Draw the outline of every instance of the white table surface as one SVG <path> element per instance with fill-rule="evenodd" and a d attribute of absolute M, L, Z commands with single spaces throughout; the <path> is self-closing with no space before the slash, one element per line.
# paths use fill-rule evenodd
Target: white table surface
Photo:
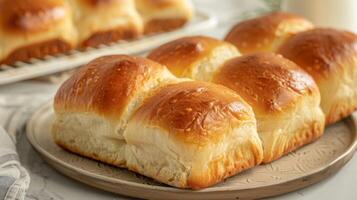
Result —
<path fill-rule="evenodd" d="M 29 190 L 25 199 L 42 200 L 65 200 L 69 199 L 82 200 L 92 200 L 101 199 L 105 200 L 122 199 L 129 199 L 129 198 L 117 195 L 96 189 L 73 180 L 59 173 L 45 163 L 32 148 L 28 149 L 22 149 L 23 165 L 29 170 L 31 177 L 31 181 Z M 281 199 L 296 200 L 300 199 L 313 200 L 317 199 L 332 200 L 336 199 L 347 200 L 357 200 L 357 156 L 354 156 L 351 161 L 336 174 L 326 179 L 319 183 L 304 189 L 280 196 L 271 199 Z M 221 21 L 218 27 L 214 29 L 205 31 L 199 34 L 211 35 L 216 37 L 222 38 L 234 21 L 238 20 L 238 14 L 244 11 L 263 7 L 262 1 L 256 0 L 195 0 L 195 3 L 200 3 L 199 8 L 214 13 Z M 31 80 L 8 85 L 0 86 L 0 94 L 25 94 L 29 95 L 40 94 L 54 94 L 59 85 L 57 85 L 41 81 Z M 19 141 L 20 143 L 27 143 L 27 141 Z"/>

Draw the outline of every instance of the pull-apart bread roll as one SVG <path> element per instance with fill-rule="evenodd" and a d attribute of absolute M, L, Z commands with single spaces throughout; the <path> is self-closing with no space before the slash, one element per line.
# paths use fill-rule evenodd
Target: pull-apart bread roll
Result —
<path fill-rule="evenodd" d="M 77 72 L 60 87 L 55 97 L 55 109 L 57 118 L 53 128 L 55 140 L 60 145 L 74 152 L 119 166 L 125 163 L 125 141 L 123 134 L 128 121 L 132 114 L 142 103 L 148 92 L 157 87 L 163 82 L 175 79 L 167 69 L 163 66 L 153 62 L 138 58 L 126 56 L 106 56 L 94 60 Z"/>
<path fill-rule="evenodd" d="M 153 60 L 167 66 L 175 75 L 200 80 L 212 81 L 230 88 L 237 92 L 247 103 L 251 105 L 256 115 L 258 127 L 258 132 L 263 142 L 264 152 L 264 162 L 267 163 L 278 158 L 291 151 L 318 138 L 323 133 L 324 125 L 324 116 L 319 106 L 320 102 L 320 95 L 315 82 L 307 73 L 300 69 L 297 65 L 281 56 L 271 53 L 261 53 L 232 58 L 238 52 L 225 42 L 206 37 L 195 37 L 191 38 L 187 37 L 163 45 L 154 50 L 148 57 Z"/>
<path fill-rule="evenodd" d="M 74 22 L 78 30 L 79 44 L 81 47 L 98 46 L 102 44 L 109 44 L 116 41 L 136 38 L 142 34 L 143 26 L 141 18 L 135 7 L 135 3 L 134 0 L 68 0 L 72 5 L 74 12 Z"/>
<path fill-rule="evenodd" d="M 143 19 L 144 23 L 144 30 L 145 34 L 150 34 L 169 31 L 181 27 L 193 18 L 193 8 L 191 0 L 136 0 L 136 4 L 137 8 Z"/>
<path fill-rule="evenodd" d="M 326 116 L 326 123 L 331 124 L 351 114 L 357 107 L 357 35 L 349 32 L 331 29 L 321 28 L 300 33 L 291 38 L 280 48 L 279 52 L 285 57 L 293 61 L 310 74 L 315 80 L 320 89 L 321 97 L 321 106 Z"/>
<path fill-rule="evenodd" d="M 117 166 L 124 167 L 172 186 L 183 188 L 204 188 L 219 182 L 226 178 L 261 163 L 263 156 L 261 142 L 256 131 L 256 122 L 251 107 L 241 99 L 238 95 L 228 88 L 210 83 L 200 82 L 174 78 L 164 66 L 143 58 L 118 55 L 104 57 L 96 59 L 80 70 L 62 85 L 56 95 L 54 104 L 56 116 L 53 128 L 53 133 L 56 143 L 72 152 Z"/>
<path fill-rule="evenodd" d="M 155 49 L 149 54 L 148 58 L 167 66 L 172 73 L 178 77 L 186 77 L 196 79 L 196 80 L 211 81 L 214 72 L 227 60 L 233 57 L 240 55 L 237 49 L 231 44 L 227 42 L 204 36 L 193 36 L 191 37 L 185 37 L 165 44 Z"/>
<path fill-rule="evenodd" d="M 76 41 L 76 32 L 72 23 L 71 16 L 71 12 L 67 3 L 63 0 L 0 0 L 0 46 L 2 53 L 0 59 L 0 64 L 11 64 L 17 61 L 27 61 L 33 58 L 42 58 L 47 55 L 65 52 L 74 48 Z"/>
<path fill-rule="evenodd" d="M 324 126 L 324 116 L 320 106 L 320 94 L 317 86 L 312 78 L 295 64 L 279 55 L 271 53 L 258 53 L 235 58 L 228 61 L 223 65 L 215 76 L 213 81 L 228 87 L 237 92 L 246 102 L 252 106 L 257 120 L 258 132 L 263 144 L 264 154 L 264 164 L 279 158 L 283 155 L 292 151 L 319 138 L 323 134 Z"/>
<path fill-rule="evenodd" d="M 270 14 L 248 20 L 243 21 L 239 23 L 235 26 L 231 30 L 226 37 L 225 40 L 235 45 L 242 54 L 252 53 L 257 52 L 275 52 L 278 47 L 288 38 L 292 35 L 298 32 L 304 31 L 312 28 L 313 26 L 310 22 L 303 18 L 299 16 L 293 14 L 281 12 L 275 12 Z"/>

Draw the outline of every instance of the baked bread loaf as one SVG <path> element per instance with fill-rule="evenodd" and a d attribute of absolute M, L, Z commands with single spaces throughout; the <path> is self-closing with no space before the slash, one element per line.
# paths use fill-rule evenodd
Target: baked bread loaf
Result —
<path fill-rule="evenodd" d="M 169 31 L 176 29 L 182 26 L 192 19 L 193 15 L 193 8 L 191 0 L 136 0 L 136 4 L 137 8 L 143 19 L 144 23 L 144 30 L 145 34 L 150 34 Z"/>
<path fill-rule="evenodd" d="M 280 54 L 296 63 L 313 77 L 319 87 L 322 99 L 321 104 L 322 109 L 326 115 L 326 123 L 331 124 L 351 114 L 357 107 L 357 35 L 349 32 L 332 29 L 323 28 L 319 28 L 297 34 L 288 40 L 278 51 Z"/>
<path fill-rule="evenodd" d="M 185 37 L 165 44 L 153 50 L 148 56 L 148 58 L 162 64 L 166 65 L 173 74 L 178 77 L 187 77 L 197 79 L 195 80 L 211 81 L 214 72 L 227 60 L 240 55 L 234 45 L 217 39 L 205 36 L 193 36 L 189 37 Z"/>
<path fill-rule="evenodd" d="M 67 3 L 62 0 L 0 0 L 0 53 L 0 64 L 11 64 L 17 61 L 28 61 L 32 58 L 41 58 L 47 55 L 60 53 L 68 51 L 74 48 L 76 43 L 76 32 L 72 23 L 71 16 L 71 11 Z"/>
<path fill-rule="evenodd" d="M 174 41 L 157 48 L 147 57 L 167 66 L 176 75 L 185 75 L 189 78 L 203 80 L 209 80 L 216 83 L 221 84 L 232 89 L 238 93 L 247 103 L 251 105 L 255 113 L 257 121 L 259 135 L 263 142 L 264 156 L 264 164 L 279 158 L 281 156 L 315 140 L 323 134 L 324 126 L 324 116 L 319 106 L 320 102 L 320 96 L 318 88 L 312 78 L 295 64 L 281 56 L 271 53 L 261 53 L 232 58 L 225 52 L 232 52 L 230 45 L 225 42 L 206 37 L 197 37 L 200 39 L 185 38 Z M 191 55 L 189 48 L 185 49 L 181 46 L 187 43 L 200 50 Z M 214 47 L 221 47 L 212 54 L 212 45 L 201 45 L 207 43 L 214 43 Z M 195 73 L 180 73 L 188 69 L 195 69 Z M 219 62 L 206 62 L 211 60 L 219 60 Z"/>
<path fill-rule="evenodd" d="M 26 62 L 33 58 L 44 58 L 45 56 L 68 52 L 75 48 L 97 47 L 103 44 L 108 44 L 122 40 L 129 40 L 140 37 L 144 31 L 144 24 L 146 34 L 169 31 L 182 26 L 192 18 L 193 14 L 193 8 L 190 0 L 0 0 L 0 64 L 13 64 L 17 61 L 22 61 Z"/>
<path fill-rule="evenodd" d="M 53 135 L 56 143 L 69 151 L 120 167 L 124 167 L 172 186 L 183 188 L 204 188 L 219 182 L 228 177 L 261 163 L 263 156 L 261 142 L 256 131 L 256 122 L 252 108 L 233 91 L 225 87 L 211 83 L 194 81 L 175 78 L 164 66 L 143 58 L 120 55 L 98 58 L 81 69 L 62 85 L 56 94 L 54 105 L 56 117 L 53 127 Z"/>
<path fill-rule="evenodd" d="M 74 11 L 74 23 L 78 32 L 78 38 L 80 47 L 98 46 L 102 44 L 109 44 L 121 40 L 126 40 L 136 38 L 142 34 L 143 30 L 143 25 L 142 20 L 136 9 L 134 0 L 68 0 L 71 4 Z"/>
<path fill-rule="evenodd" d="M 275 52 L 278 47 L 288 38 L 295 33 L 307 30 L 313 28 L 313 26 L 310 22 L 303 18 L 299 16 L 293 14 L 281 12 L 275 12 L 270 14 L 252 19 L 243 21 L 234 26 L 231 30 L 226 36 L 225 40 L 235 45 L 242 54 L 252 53 L 257 52 Z"/>

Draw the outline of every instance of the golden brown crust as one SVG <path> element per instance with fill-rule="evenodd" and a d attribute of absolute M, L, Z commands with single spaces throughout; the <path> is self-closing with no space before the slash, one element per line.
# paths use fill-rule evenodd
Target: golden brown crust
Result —
<path fill-rule="evenodd" d="M 94 60 L 82 68 L 63 84 L 58 91 L 55 97 L 54 107 L 57 112 L 66 112 L 79 110 L 83 112 L 95 112 L 108 118 L 112 118 L 116 119 L 121 117 L 121 115 L 137 89 L 142 87 L 145 82 L 152 77 L 165 70 L 164 66 L 143 58 L 121 55 L 114 55 L 101 57 Z"/>
<path fill-rule="evenodd" d="M 155 11 L 159 12 L 166 9 L 171 8 L 181 9 L 184 8 L 188 9 L 189 4 L 189 0 L 135 0 L 136 5 L 138 10 L 142 13 L 146 13 L 155 12 Z M 186 15 L 191 15 L 190 10 L 186 10 Z"/>
<path fill-rule="evenodd" d="M 257 53 L 234 58 L 227 61 L 216 74 L 213 81 L 228 87 L 234 90 L 253 107 L 255 111 L 269 112 L 270 113 L 282 112 L 286 107 L 293 107 L 300 96 L 315 94 L 318 94 L 318 90 L 316 85 L 312 78 L 295 64 L 279 55 L 271 53 Z"/>
<path fill-rule="evenodd" d="M 0 21 L 0 25 L 3 29 L 3 31 L 7 31 L 13 34 L 15 33 L 34 32 L 40 31 L 47 30 L 54 24 L 58 21 L 64 18 L 67 14 L 67 10 L 62 0 L 0 0 L 0 10 L 1 16 Z"/>
<path fill-rule="evenodd" d="M 141 121 L 149 121 L 153 125 L 167 130 L 171 134 L 183 140 L 187 143 L 201 145 L 211 142 L 217 142 L 228 132 L 230 132 L 234 124 L 239 124 L 245 121 L 254 119 L 250 106 L 243 101 L 237 94 L 225 87 L 205 82 L 190 81 L 167 85 L 159 89 L 150 98 L 146 100 L 142 106 L 138 109 L 134 115 L 134 119 Z"/>
<path fill-rule="evenodd" d="M 172 73 L 178 76 L 182 76 L 189 66 L 196 61 L 210 54 L 213 49 L 219 46 L 227 44 L 226 42 L 215 39 L 210 37 L 202 36 L 193 36 L 189 37 L 184 37 L 165 44 L 157 48 L 151 52 L 148 56 L 148 58 L 162 64 L 167 66 Z"/>
<path fill-rule="evenodd" d="M 142 0 L 140 1 L 145 1 L 146 3 L 146 4 L 150 5 L 151 8 L 163 9 L 167 7 L 176 5 L 177 2 L 182 1 L 180 0 L 179 1 L 177 0 Z"/>
<path fill-rule="evenodd" d="M 138 11 L 141 15 L 143 19 L 144 23 L 144 34 L 153 34 L 163 32 L 171 31 L 175 29 L 179 28 L 186 24 L 192 18 L 193 14 L 193 9 L 191 4 L 189 0 L 136 0 L 136 6 Z"/>
<path fill-rule="evenodd" d="M 48 55 L 52 55 L 56 54 L 63 53 L 70 51 L 74 47 L 72 45 L 62 40 L 58 39 L 54 39 L 49 41 L 41 42 L 37 43 L 18 48 L 11 52 L 4 60 L 0 60 L 0 64 L 12 64 L 16 62 L 17 61 L 21 61 L 25 62 L 31 60 L 31 58 L 43 58 Z"/>
<path fill-rule="evenodd" d="M 127 1 L 125 0 L 79 0 L 86 4 L 83 5 L 89 5 L 87 6 L 96 7 L 106 5 L 110 5 L 114 3 L 121 3 Z"/>
<path fill-rule="evenodd" d="M 330 74 L 334 74 L 338 69 L 344 67 L 340 62 L 345 62 L 357 56 L 357 35 L 346 31 L 324 28 L 315 29 L 300 33 L 289 39 L 278 51 L 280 54 L 298 64 L 302 68 L 314 77 L 317 82 L 321 78 L 327 78 Z"/>
<path fill-rule="evenodd" d="M 122 40 L 127 40 L 136 38 L 140 36 L 141 34 L 138 29 L 132 26 L 128 26 L 130 27 L 119 27 L 113 30 L 97 32 L 91 35 L 89 38 L 82 42 L 81 47 L 85 48 L 86 47 L 95 47 L 99 46 L 103 44 L 108 44 Z"/>
<path fill-rule="evenodd" d="M 179 28 L 185 25 L 188 21 L 188 19 L 182 18 L 171 18 L 173 19 L 168 18 L 166 19 L 153 19 L 145 23 L 144 34 L 148 35 L 149 34 L 155 34 L 163 32 L 168 32 Z"/>
<path fill-rule="evenodd" d="M 295 23 L 306 27 L 306 29 L 312 28 L 312 24 L 305 19 L 299 16 L 293 14 L 281 12 L 275 12 L 270 14 L 252 19 L 241 22 L 232 28 L 230 32 L 226 36 L 225 40 L 235 45 L 239 50 L 242 54 L 264 51 L 270 51 L 271 45 L 278 36 L 279 32 L 278 31 L 279 26 L 283 23 L 289 23 L 293 24 Z M 294 30 L 284 30 L 288 35 L 294 33 Z M 286 37 L 285 35 L 282 37 Z"/>

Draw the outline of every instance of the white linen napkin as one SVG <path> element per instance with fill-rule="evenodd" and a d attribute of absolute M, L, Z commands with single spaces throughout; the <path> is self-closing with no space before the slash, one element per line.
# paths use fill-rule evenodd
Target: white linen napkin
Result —
<path fill-rule="evenodd" d="M 16 148 L 16 142 L 25 136 L 25 125 L 27 120 L 33 111 L 49 99 L 49 96 L 39 95 L 32 96 L 24 95 L 0 95 L 0 199 L 9 200 L 21 200 L 25 198 L 26 190 L 29 188 L 30 178 L 29 174 L 24 167 L 21 166 Z"/>

